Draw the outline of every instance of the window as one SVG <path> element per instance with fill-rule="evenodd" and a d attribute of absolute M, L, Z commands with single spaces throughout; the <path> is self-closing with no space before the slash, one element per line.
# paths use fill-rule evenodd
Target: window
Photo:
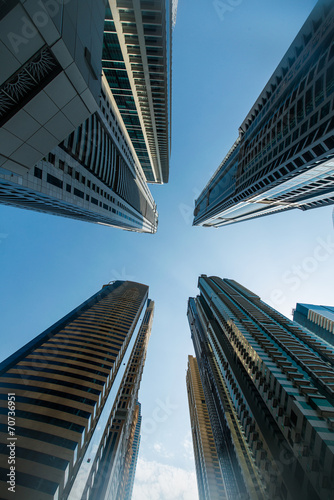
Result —
<path fill-rule="evenodd" d="M 54 165 L 55 163 L 55 155 L 51 153 L 49 153 L 48 157 L 48 161 Z"/>
<path fill-rule="evenodd" d="M 305 99 L 305 103 L 306 115 L 313 111 L 313 105 L 312 92 L 312 88 L 311 88 L 306 91 Z"/>
<path fill-rule="evenodd" d="M 39 168 L 35 166 L 34 171 L 34 176 L 40 179 L 42 179 L 42 170 Z"/>
<path fill-rule="evenodd" d="M 328 103 L 322 107 L 321 110 L 321 117 L 320 117 L 321 119 L 325 117 L 329 112 L 330 108 L 330 103 Z"/>
<path fill-rule="evenodd" d="M 70 193 L 71 193 L 71 186 L 68 184 L 66 184 L 66 191 Z"/>
<path fill-rule="evenodd" d="M 83 199 L 84 199 L 84 192 L 76 188 L 74 188 L 74 195 Z"/>
<path fill-rule="evenodd" d="M 63 182 L 59 179 L 50 174 L 47 174 L 47 182 L 61 189 L 63 188 Z"/>
<path fill-rule="evenodd" d="M 290 419 L 291 419 L 291 423 L 295 426 L 297 425 L 297 416 L 293 410 L 291 410 Z"/>
<path fill-rule="evenodd" d="M 65 169 L 65 162 L 61 160 L 59 160 L 59 168 L 64 171 Z"/>
<path fill-rule="evenodd" d="M 315 105 L 318 106 L 324 99 L 323 79 L 323 76 L 322 76 L 316 80 L 315 85 Z"/>
<path fill-rule="evenodd" d="M 328 97 L 334 90 L 334 63 L 332 63 L 332 65 L 327 69 L 326 76 L 326 93 Z"/>
<path fill-rule="evenodd" d="M 295 109 L 296 108 L 292 107 L 289 112 L 289 123 L 290 129 L 291 131 L 294 127 L 296 123 L 295 120 Z"/>
<path fill-rule="evenodd" d="M 297 122 L 299 123 L 304 117 L 303 101 L 303 97 L 297 101 Z"/>

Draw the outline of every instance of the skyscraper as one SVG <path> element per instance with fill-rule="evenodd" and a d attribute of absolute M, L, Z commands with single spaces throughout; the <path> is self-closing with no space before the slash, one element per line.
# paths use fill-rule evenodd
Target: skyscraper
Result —
<path fill-rule="evenodd" d="M 130 461 L 127 481 L 125 489 L 125 500 L 131 500 L 134 483 L 137 462 L 140 442 L 140 434 L 142 417 L 141 414 L 141 405 L 137 400 L 136 407 L 136 418 L 133 423 L 134 426 L 131 452 L 129 454 Z"/>
<path fill-rule="evenodd" d="M 148 299 L 148 287 L 139 283 L 117 281 L 107 286 L 0 364 L 2 404 L 1 414 L 8 415 L 8 393 L 14 395 L 15 409 L 15 430 L 10 442 L 14 444 L 16 457 L 15 468 L 15 491 L 18 498 L 33 499 L 83 499 L 125 498 L 133 456 L 133 449 L 139 417 L 138 392 L 152 324 L 154 303 Z M 1 424 L 1 485 L 2 497 L 11 498 L 12 493 L 7 491 L 8 456 L 7 421 Z"/>
<path fill-rule="evenodd" d="M 194 225 L 213 226 L 217 227 L 295 208 L 306 210 L 334 203 L 334 179 L 333 175 L 334 137 L 333 133 L 334 123 L 333 113 L 334 105 L 334 4 L 329 0 L 320 0 L 313 10 L 239 128 L 239 136 L 196 201 L 194 213 Z"/>
<path fill-rule="evenodd" d="M 201 382 L 196 357 L 188 356 L 188 367 L 186 379 L 193 444 L 194 449 L 196 473 L 199 497 L 200 500 L 215 499 L 215 498 L 223 500 L 227 498 L 223 480 L 222 479 L 217 451 L 214 442 L 213 435 L 203 389 Z"/>
<path fill-rule="evenodd" d="M 194 299 L 189 299 L 188 314 L 191 331 L 214 438 L 219 457 L 219 440 L 231 440 L 241 472 L 247 470 L 241 461 L 242 456 L 247 457 L 247 467 L 257 465 L 258 477 L 267 489 L 264 498 L 330 500 L 333 490 L 334 450 L 334 350 L 326 343 L 264 303 L 258 296 L 233 280 L 202 275 L 199 279 L 200 295 Z M 236 430 L 240 425 L 241 439 L 234 433 L 228 412 L 235 413 Z M 245 487 L 249 496 L 262 493 L 261 488 L 249 490 L 249 482 Z M 228 406 L 220 394 L 228 396 Z M 225 420 L 225 427 L 217 424 Z"/>
<path fill-rule="evenodd" d="M 293 318 L 296 322 L 322 338 L 334 346 L 334 307 L 326 306 L 297 303 L 293 314 Z"/>
<path fill-rule="evenodd" d="M 36 35 L 27 40 L 27 47 L 33 46 L 33 40 L 38 39 L 42 47 L 38 53 L 29 54 L 30 59 L 17 69 L 17 64 L 11 64 L 9 56 L 2 61 L 9 67 L 0 86 L 0 181 L 0 202 L 12 205 L 122 228 L 128 230 L 154 233 L 157 228 L 157 211 L 146 182 L 161 183 L 168 181 L 169 169 L 171 115 L 171 52 L 172 6 L 169 0 L 157 0 L 153 2 L 125 1 L 96 2 L 71 0 L 62 5 L 40 7 L 23 7 L 20 3 L 4 10 L 3 22 L 9 24 L 3 36 L 6 41 L 14 25 L 19 29 L 22 18 Z M 43 16 L 45 28 L 40 34 L 38 20 Z M 54 25 L 59 17 L 64 19 L 56 31 Z M 12 94 L 17 97 L 18 102 L 13 104 Z M 36 82 L 36 73 L 42 82 Z"/>

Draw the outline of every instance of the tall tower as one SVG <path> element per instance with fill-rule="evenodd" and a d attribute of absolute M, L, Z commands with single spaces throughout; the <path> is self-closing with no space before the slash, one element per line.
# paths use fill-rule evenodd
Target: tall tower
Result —
<path fill-rule="evenodd" d="M 297 303 L 293 315 L 294 321 L 305 327 L 310 331 L 319 336 L 334 346 L 334 306 L 326 306 L 307 304 Z"/>
<path fill-rule="evenodd" d="M 124 492 L 128 477 L 132 456 L 132 448 L 139 411 L 136 402 L 152 324 L 154 303 L 148 299 L 148 287 L 139 283 L 117 281 L 107 286 L 0 364 L 0 392 L 2 396 L 2 415 L 8 412 L 8 393 L 14 395 L 15 417 L 15 430 L 10 442 L 14 445 L 16 457 L 15 468 L 15 492 L 19 498 L 33 499 L 37 497 L 41 499 L 103 499 L 120 488 L 117 498 L 125 498 Z M 2 445 L 0 455 L 2 472 L 8 468 L 8 448 Z M 7 490 L 6 474 L 2 474 L 1 492 L 3 498 L 11 498 L 12 492 Z M 7 419 L 6 425 L 2 425 L 1 443 L 7 443 Z"/>
<path fill-rule="evenodd" d="M 58 2 L 49 2 L 49 7 L 32 7 L 33 3 L 12 2 L 1 10 L 2 22 L 6 27 L 0 41 L 8 45 L 8 36 L 21 28 L 27 33 L 28 28 L 36 34 L 28 39 L 16 46 L 0 54 L 5 70 L 0 85 L 0 203 L 36 210 L 139 232 L 155 233 L 157 229 L 157 208 L 146 182 L 161 184 L 168 181 L 169 171 L 171 117 L 171 55 L 172 13 L 171 0 L 157 0 L 153 2 L 123 1 L 85 1 L 72 0 L 58 6 Z M 26 19 L 27 26 L 21 26 L 21 19 Z M 42 15 L 46 28 L 38 21 Z M 56 9 L 50 10 L 51 3 L 56 5 Z"/>
<path fill-rule="evenodd" d="M 225 486 L 222 478 L 217 451 L 215 445 L 207 407 L 196 358 L 188 356 L 188 367 L 186 381 L 193 443 L 199 499 L 202 500 L 219 499 L 224 500 L 227 498 Z"/>
<path fill-rule="evenodd" d="M 334 203 L 333 159 L 334 155 L 333 115 L 334 95 L 334 6 L 332 0 L 320 0 L 313 10 L 239 128 L 239 136 L 196 201 L 194 213 L 194 225 L 213 226 L 217 227 L 295 208 L 306 210 Z"/>
<path fill-rule="evenodd" d="M 226 404 L 216 405 L 213 414 L 224 416 L 242 472 L 246 471 L 239 456 L 247 457 L 247 465 L 255 463 L 265 485 L 267 498 L 275 497 L 291 500 L 298 498 L 313 500 L 330 500 L 334 486 L 332 472 L 334 465 L 334 351 L 329 345 L 267 305 L 254 293 L 232 280 L 202 275 L 199 279 L 200 296 L 189 300 L 188 315 L 206 401 L 205 376 L 209 380 L 208 391 L 214 401 L 223 401 L 223 397 L 217 399 L 220 391 L 227 396 L 232 411 L 236 416 L 236 430 L 240 426 L 242 441 L 238 441 L 233 432 Z M 215 442 L 221 438 L 222 431 L 212 425 Z M 237 453 L 243 441 L 245 445 L 241 454 Z M 209 406 L 210 422 L 212 420 Z"/>

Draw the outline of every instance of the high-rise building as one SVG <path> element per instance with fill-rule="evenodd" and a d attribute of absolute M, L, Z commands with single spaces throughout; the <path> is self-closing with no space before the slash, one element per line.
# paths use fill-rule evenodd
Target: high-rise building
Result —
<path fill-rule="evenodd" d="M 249 498 L 264 493 L 260 485 L 265 484 L 266 491 L 263 498 L 323 500 L 331 500 L 333 491 L 334 449 L 334 351 L 329 344 L 267 305 L 255 294 L 233 280 L 203 275 L 199 278 L 200 296 L 189 300 L 188 316 L 202 384 L 218 455 L 220 454 L 219 441 L 224 439 L 233 443 L 234 457 L 239 463 Z M 255 463 L 259 480 L 258 487 L 250 491 L 244 472 L 248 470 L 254 485 L 254 476 L 250 473 Z M 232 426 L 229 415 L 235 413 L 236 421 Z M 241 431 L 241 441 L 233 428 Z M 246 464 L 242 464 L 241 457 L 246 459 Z"/>
<path fill-rule="evenodd" d="M 193 443 L 198 491 L 200 500 L 220 499 L 223 500 L 227 498 L 225 490 L 225 485 L 222 479 L 217 451 L 215 445 L 207 407 L 196 358 L 188 356 L 188 367 L 186 381 Z"/>
<path fill-rule="evenodd" d="M 1 71 L 0 86 L 0 167 L 23 178 L 30 169 L 64 139 L 93 113 L 98 109 L 99 96 L 101 92 L 101 59 L 105 10 L 105 0 L 41 1 L 29 1 L 12 0 L 2 2 L 0 12 L 0 40 L 1 44 L 0 59 Z"/>
<path fill-rule="evenodd" d="M 140 442 L 140 434 L 142 417 L 141 414 L 141 405 L 137 400 L 136 407 L 136 418 L 133 423 L 134 427 L 133 432 L 132 448 L 129 457 L 131 461 L 130 461 L 128 477 L 126 485 L 124 500 L 131 500 L 134 483 L 137 462 Z"/>
<path fill-rule="evenodd" d="M 157 228 L 157 209 L 146 182 L 163 183 L 168 181 L 169 169 L 171 115 L 171 64 L 172 0 L 156 0 L 152 2 L 124 1 L 97 2 L 72 0 L 64 5 L 52 0 L 48 2 L 34 2 L 25 3 L 13 2 L 1 12 L 6 27 L 1 40 L 11 45 L 8 39 L 18 40 L 9 54 L 2 52 L 6 69 L 0 86 L 0 202 L 12 205 L 122 228 L 128 230 L 154 233 Z M 29 47 L 31 51 L 24 50 L 24 64 L 12 64 L 16 49 L 20 55 L 24 47 Z M 27 38 L 18 39 L 12 36 L 21 28 L 21 19 Z M 29 38 L 28 29 L 37 34 Z M 38 50 L 34 39 L 42 46 Z M 45 26 L 40 22 L 43 16 Z"/>
<path fill-rule="evenodd" d="M 148 299 L 148 287 L 139 283 L 117 281 L 104 287 L 96 294 L 0 364 L 0 384 L 2 424 L 0 458 L 2 498 L 11 498 L 12 494 L 7 483 L 9 443 L 14 447 L 16 459 L 14 472 L 15 492 L 18 498 L 49 500 L 69 499 L 73 500 L 117 498 L 121 500 L 127 498 L 132 471 L 135 466 L 134 450 L 140 418 L 140 408 L 137 402 L 139 389 L 153 317 L 154 303 Z M 9 440 L 7 431 L 8 393 L 15 407 L 15 425 Z"/>
<path fill-rule="evenodd" d="M 217 227 L 295 208 L 306 210 L 334 203 L 334 137 L 333 133 L 334 123 L 333 113 L 334 105 L 334 6 L 331 0 L 320 0 L 313 10 L 239 128 L 239 136 L 196 201 L 194 213 L 194 225 L 213 226 Z"/>
<path fill-rule="evenodd" d="M 293 312 L 293 319 L 299 324 L 305 327 L 310 331 L 319 336 L 334 346 L 334 306 L 326 306 L 297 303 L 294 311 Z"/>

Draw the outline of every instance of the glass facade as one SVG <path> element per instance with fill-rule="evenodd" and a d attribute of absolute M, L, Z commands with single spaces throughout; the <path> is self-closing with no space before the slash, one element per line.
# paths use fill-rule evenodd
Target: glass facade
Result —
<path fill-rule="evenodd" d="M 218 182 L 225 182 L 226 186 L 231 184 L 225 165 L 229 159 L 230 152 L 195 203 L 194 225 L 221 226 L 284 210 L 295 208 L 305 210 L 334 203 L 334 179 L 333 175 L 334 139 L 333 131 L 334 89 L 333 77 L 334 71 L 333 19 L 334 8 L 331 2 L 319 2 L 312 12 L 239 129 L 237 157 L 237 167 L 234 174 L 234 185 L 221 194 L 219 200 L 210 196 Z"/>
<path fill-rule="evenodd" d="M 219 386 L 225 388 L 230 400 L 230 406 L 235 411 L 240 428 L 241 441 L 237 441 L 238 433 L 232 434 L 231 440 L 236 450 L 250 451 L 248 466 L 255 463 L 266 490 L 265 498 L 276 497 L 291 500 L 297 498 L 329 500 L 333 489 L 332 474 L 334 459 L 332 448 L 334 441 L 334 350 L 329 344 L 282 315 L 262 301 L 258 296 L 235 281 L 202 275 L 199 279 L 200 296 L 189 300 L 188 316 L 203 386 L 207 376 L 211 381 L 211 394 L 219 393 Z M 227 420 L 229 412 L 228 407 L 222 403 L 219 408 L 224 408 L 222 417 Z M 213 427 L 215 441 L 221 437 L 222 431 L 218 431 Z M 216 378 L 212 367 L 210 377 L 210 364 L 216 368 Z"/>

